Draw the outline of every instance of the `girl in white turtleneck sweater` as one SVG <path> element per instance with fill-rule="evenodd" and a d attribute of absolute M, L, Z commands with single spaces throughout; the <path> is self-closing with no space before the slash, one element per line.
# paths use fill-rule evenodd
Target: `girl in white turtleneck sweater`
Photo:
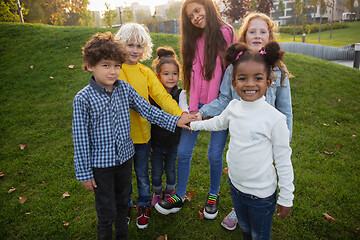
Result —
<path fill-rule="evenodd" d="M 264 95 L 271 82 L 271 71 L 275 63 L 281 59 L 284 53 L 277 42 L 270 42 L 259 52 L 254 52 L 248 49 L 244 43 L 235 43 L 227 50 L 226 60 L 234 65 L 232 85 L 242 100 L 232 100 L 224 111 L 219 115 L 209 120 L 193 122 L 189 125 L 192 130 L 198 130 L 219 131 L 229 128 L 230 138 L 229 149 L 226 157 L 228 166 L 231 195 L 234 207 L 244 239 L 270 239 L 272 220 L 276 207 L 276 201 L 278 206 L 278 216 L 282 219 L 291 211 L 294 187 L 293 182 L 293 170 L 291 160 L 291 149 L 289 145 L 289 133 L 285 116 L 265 101 Z M 280 189 L 277 201 L 277 188 Z"/>

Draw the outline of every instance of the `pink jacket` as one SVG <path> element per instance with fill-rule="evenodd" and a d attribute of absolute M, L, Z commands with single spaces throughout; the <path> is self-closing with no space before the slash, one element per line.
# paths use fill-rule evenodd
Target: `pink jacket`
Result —
<path fill-rule="evenodd" d="M 207 104 L 218 97 L 220 87 L 225 69 L 225 67 L 221 62 L 220 56 L 217 57 L 215 70 L 214 70 L 212 79 L 206 80 L 202 73 L 203 73 L 205 40 L 205 36 L 204 35 L 196 40 L 197 47 L 194 58 L 193 62 L 190 85 L 190 90 L 189 111 L 199 111 L 199 104 Z M 226 41 L 228 46 L 237 41 L 237 38 L 233 28 L 228 25 L 223 25 L 220 29 Z"/>

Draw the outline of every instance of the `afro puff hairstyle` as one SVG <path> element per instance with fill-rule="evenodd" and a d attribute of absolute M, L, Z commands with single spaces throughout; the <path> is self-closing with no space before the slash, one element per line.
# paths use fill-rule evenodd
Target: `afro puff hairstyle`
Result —
<path fill-rule="evenodd" d="M 228 64 L 233 64 L 233 79 L 235 79 L 236 71 L 236 67 L 241 63 L 247 61 L 253 61 L 264 64 L 267 74 L 267 78 L 270 78 L 272 70 L 277 64 L 278 62 L 282 60 L 284 53 L 281 49 L 279 44 L 275 41 L 270 41 L 259 51 L 254 51 L 250 50 L 246 44 L 241 42 L 235 43 L 230 46 L 227 50 L 225 58 Z"/>

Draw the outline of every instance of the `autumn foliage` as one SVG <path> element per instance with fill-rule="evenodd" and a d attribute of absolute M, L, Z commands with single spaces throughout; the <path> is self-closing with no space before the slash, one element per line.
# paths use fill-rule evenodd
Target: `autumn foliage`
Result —
<path fill-rule="evenodd" d="M 242 19 L 247 13 L 252 11 L 256 11 L 264 13 L 268 15 L 270 14 L 270 11 L 273 6 L 273 1 L 271 0 L 223 0 L 223 4 L 224 3 L 226 8 L 222 13 L 232 21 L 236 21 Z"/>

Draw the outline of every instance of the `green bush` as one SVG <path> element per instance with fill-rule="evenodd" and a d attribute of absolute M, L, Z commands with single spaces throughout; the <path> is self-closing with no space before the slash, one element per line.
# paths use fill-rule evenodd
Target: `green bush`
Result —
<path fill-rule="evenodd" d="M 305 27 L 305 33 L 308 34 L 312 33 L 320 31 L 319 30 L 319 24 L 306 24 Z M 279 31 L 280 33 L 284 33 L 293 34 L 294 30 L 294 26 L 292 25 L 289 25 L 285 26 L 281 26 L 279 27 Z M 344 22 L 334 22 L 333 27 L 333 29 L 337 29 L 344 28 L 348 27 L 346 23 Z M 329 22 L 325 23 L 322 23 L 321 27 L 322 31 L 329 30 L 331 29 L 331 23 Z M 303 25 L 296 25 L 295 32 L 297 34 L 302 34 L 304 33 L 303 29 Z"/>

